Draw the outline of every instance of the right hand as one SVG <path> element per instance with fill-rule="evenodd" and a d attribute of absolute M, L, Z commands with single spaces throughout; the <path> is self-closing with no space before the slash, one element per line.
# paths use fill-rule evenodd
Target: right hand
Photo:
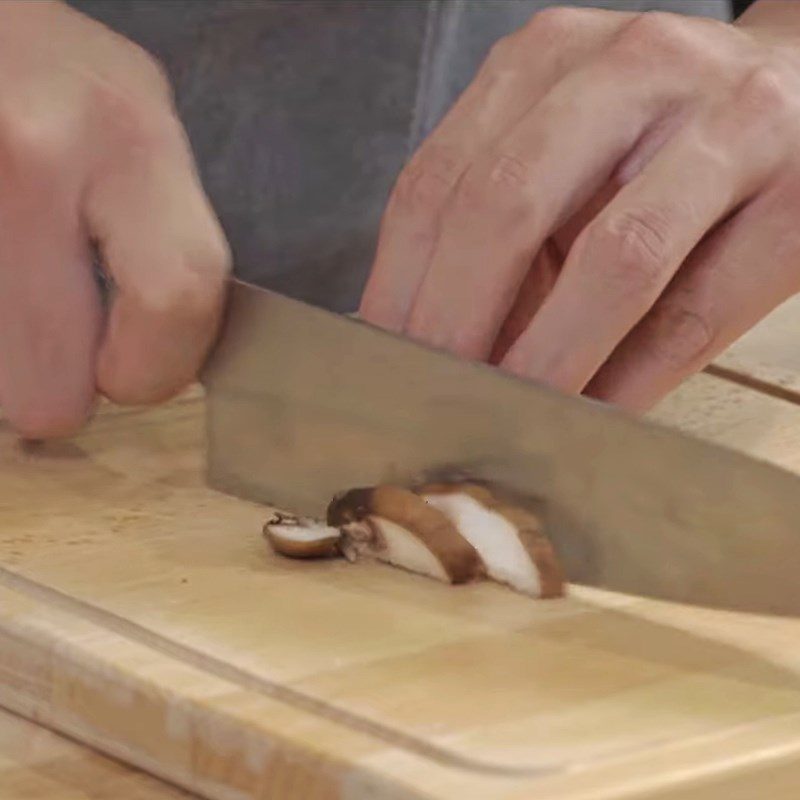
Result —
<path fill-rule="evenodd" d="M 0 406 L 13 427 L 25 436 L 41 438 L 68 434 L 80 426 L 91 412 L 97 391 L 119 403 L 149 403 L 167 398 L 193 380 L 216 333 L 230 261 L 226 240 L 201 187 L 187 140 L 174 110 L 169 87 L 157 63 L 139 47 L 58 1 L 3 0 L 0 4 Z M 97 249 L 114 285 L 106 318 L 92 268 L 92 246 Z"/>

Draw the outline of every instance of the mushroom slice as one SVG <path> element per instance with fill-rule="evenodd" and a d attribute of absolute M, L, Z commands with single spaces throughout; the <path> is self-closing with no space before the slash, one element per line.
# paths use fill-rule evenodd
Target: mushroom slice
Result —
<path fill-rule="evenodd" d="M 340 555 L 340 531 L 313 519 L 276 512 L 264 525 L 263 532 L 265 537 L 276 552 L 282 555 L 294 558 L 317 558 L 334 557 Z"/>
<path fill-rule="evenodd" d="M 361 554 L 451 583 L 467 582 L 484 574 L 483 564 L 477 551 L 459 532 L 446 515 L 428 504 L 414 492 L 394 486 L 379 486 L 372 488 L 354 489 L 334 498 L 328 509 L 327 523 L 342 530 L 342 551 L 351 561 Z"/>
<path fill-rule="evenodd" d="M 473 545 L 480 555 L 490 578 L 525 593 L 542 598 L 556 597 L 564 595 L 564 577 L 559 561 L 549 541 L 543 534 L 537 517 L 523 508 L 503 503 L 486 487 L 470 483 L 432 484 L 419 488 L 418 492 L 429 505 L 443 513 L 455 524 L 461 534 Z"/>

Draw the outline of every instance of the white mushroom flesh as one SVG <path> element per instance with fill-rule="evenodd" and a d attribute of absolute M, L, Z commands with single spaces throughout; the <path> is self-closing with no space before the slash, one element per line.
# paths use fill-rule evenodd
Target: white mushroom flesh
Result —
<path fill-rule="evenodd" d="M 403 526 L 382 517 L 372 516 L 369 521 L 376 534 L 368 540 L 364 537 L 348 535 L 351 531 L 355 533 L 361 529 L 357 525 L 345 527 L 343 547 L 346 555 L 351 546 L 357 553 L 372 556 L 380 561 L 434 578 L 449 583 L 447 573 L 439 560 L 417 537 Z"/>
<path fill-rule="evenodd" d="M 425 574 L 442 581 L 449 582 L 449 578 L 446 571 L 440 561 L 420 539 L 405 528 L 382 517 L 374 516 L 370 518 L 379 535 L 380 547 L 375 551 L 375 555 L 378 559 L 406 569 L 410 571 Z"/>
<path fill-rule="evenodd" d="M 282 555 L 298 558 L 312 558 L 336 555 L 339 541 L 341 537 L 340 531 L 316 520 L 277 513 L 264 525 L 264 533 L 274 550 Z"/>
<path fill-rule="evenodd" d="M 271 535 L 296 542 L 311 543 L 325 540 L 338 539 L 340 534 L 338 529 L 328 526 L 323 523 L 308 519 L 303 519 L 300 523 L 286 522 L 269 523 L 265 526 Z"/>
<path fill-rule="evenodd" d="M 454 492 L 445 494 L 423 494 L 425 501 L 444 513 L 457 527 L 462 536 L 470 542 L 482 558 L 489 576 L 496 581 L 506 584 L 519 591 L 537 596 L 542 592 L 538 572 L 530 556 L 521 542 L 516 527 L 500 514 L 488 509 L 472 497 L 463 493 Z"/>

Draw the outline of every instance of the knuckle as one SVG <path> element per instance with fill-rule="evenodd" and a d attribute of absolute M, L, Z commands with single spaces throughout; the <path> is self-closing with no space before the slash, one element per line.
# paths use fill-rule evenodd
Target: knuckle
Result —
<path fill-rule="evenodd" d="M 139 288 L 139 303 L 152 315 L 183 320 L 203 320 L 215 314 L 221 302 L 227 272 L 217 254 L 205 251 L 201 254 L 187 255 L 173 269 L 163 271 L 158 282 L 148 283 Z"/>
<path fill-rule="evenodd" d="M 227 242 L 219 229 L 211 226 L 205 234 L 183 246 L 182 252 L 174 253 L 157 249 L 137 256 L 147 268 L 132 270 L 132 274 L 143 277 L 127 284 L 123 290 L 146 317 L 156 320 L 162 319 L 175 320 L 183 324 L 206 323 L 219 313 L 231 268 L 231 255 Z M 108 257 L 126 261 L 125 254 L 117 253 Z M 133 259 L 128 262 L 135 266 Z"/>
<path fill-rule="evenodd" d="M 173 98 L 173 91 L 168 72 L 162 61 L 155 55 L 136 42 L 113 33 L 119 43 L 118 54 L 120 61 L 122 79 L 127 91 L 148 95 L 154 95 L 171 102 Z"/>
<path fill-rule="evenodd" d="M 416 312 L 412 315 L 407 326 L 405 333 L 412 339 L 426 344 L 437 349 L 446 350 L 463 358 L 478 359 L 484 358 L 486 354 L 486 344 L 482 335 L 476 331 L 477 326 L 451 328 L 444 332 L 436 330 L 425 316 Z"/>
<path fill-rule="evenodd" d="M 531 189 L 532 184 L 531 167 L 525 160 L 512 153 L 503 152 L 493 154 L 478 162 L 465 173 L 457 188 L 453 204 L 455 209 L 467 214 L 480 216 L 490 211 L 495 218 L 509 218 L 513 222 L 520 222 L 522 218 L 528 218 L 532 215 L 534 199 Z"/>
<path fill-rule="evenodd" d="M 35 177 L 43 174 L 56 175 L 63 166 L 63 160 L 67 153 L 69 145 L 67 129 L 50 123 L 45 119 L 35 115 L 23 114 L 3 115 L 0 119 L 0 154 L 9 174 L 18 179 Z"/>
<path fill-rule="evenodd" d="M 619 284 L 628 293 L 650 295 L 661 284 L 668 256 L 669 223 L 665 214 L 657 209 L 643 208 L 616 213 L 591 228 L 587 241 L 587 248 L 600 254 L 604 264 L 604 273 L 607 279 Z"/>
<path fill-rule="evenodd" d="M 174 98 L 172 84 L 167 69 L 161 61 L 150 53 L 137 45 L 137 52 L 139 59 L 140 74 L 144 85 L 156 94 L 171 103 Z"/>
<path fill-rule="evenodd" d="M 662 44 L 678 37 L 682 29 L 677 17 L 665 12 L 651 11 L 638 14 L 627 23 L 623 29 L 622 36 L 649 45 Z"/>
<path fill-rule="evenodd" d="M 753 68 L 742 81 L 739 92 L 739 101 L 746 111 L 758 119 L 765 118 L 771 119 L 777 116 L 782 116 L 796 108 L 795 92 L 791 91 L 783 73 L 776 67 L 765 63 Z"/>
<path fill-rule="evenodd" d="M 422 148 L 410 161 L 399 175 L 392 194 L 391 207 L 404 213 L 429 215 L 438 211 L 444 204 L 457 183 L 462 170 L 461 162 L 454 150 L 446 146 L 428 145 Z"/>
<path fill-rule="evenodd" d="M 88 123 L 103 133 L 104 140 L 115 154 L 125 156 L 151 152 L 172 151 L 184 141 L 182 130 L 172 104 L 161 92 L 142 91 L 140 82 L 133 90 L 116 82 L 94 81 L 88 89 Z"/>
<path fill-rule="evenodd" d="M 626 24 L 621 30 L 614 48 L 625 57 L 652 60 L 653 56 L 661 56 L 670 59 L 692 59 L 701 53 L 689 31 L 687 22 L 679 16 L 668 12 L 651 11 L 638 14 Z"/>
<path fill-rule="evenodd" d="M 595 12 L 587 9 L 563 6 L 547 7 L 534 13 L 524 25 L 517 30 L 497 40 L 491 48 L 485 63 L 491 70 L 505 72 L 514 67 L 524 60 L 524 56 L 533 49 L 556 48 L 566 40 L 573 37 L 577 28 L 586 22 L 586 18 Z"/>
<path fill-rule="evenodd" d="M 525 45 L 522 41 L 521 33 L 518 31 L 502 38 L 493 44 L 476 77 L 475 83 L 483 91 L 485 95 L 490 96 L 508 86 L 509 82 L 526 81 L 527 77 L 527 72 L 525 68 L 524 49 Z"/>
<path fill-rule="evenodd" d="M 717 334 L 707 312 L 676 302 L 665 302 L 653 310 L 647 319 L 645 336 L 642 341 L 652 357 L 674 369 L 681 369 L 702 361 L 717 340 Z"/>
<path fill-rule="evenodd" d="M 494 42 L 490 49 L 487 57 L 484 63 L 484 67 L 490 71 L 497 70 L 504 70 L 516 62 L 520 49 L 524 46 L 522 40 L 522 35 L 520 31 L 515 32 L 504 36 Z"/>
<path fill-rule="evenodd" d="M 176 316 L 181 316 L 191 318 L 204 318 L 213 313 L 219 303 L 223 284 L 220 273 L 208 271 L 207 266 L 196 261 L 191 265 L 187 265 L 182 271 L 177 271 L 172 281 L 168 282 L 164 289 L 163 298 L 166 302 L 166 309 L 168 313 L 176 312 Z"/>
<path fill-rule="evenodd" d="M 457 185 L 452 202 L 451 211 L 459 215 L 482 215 L 486 209 L 488 201 L 485 176 L 473 166 L 469 168 Z"/>
<path fill-rule="evenodd" d="M 486 168 L 489 185 L 501 188 L 505 187 L 518 190 L 527 190 L 530 185 L 531 175 L 530 165 L 522 158 L 512 153 L 502 152 L 491 155 Z"/>
<path fill-rule="evenodd" d="M 153 106 L 147 102 L 115 93 L 107 93 L 100 102 L 101 115 L 109 121 L 106 130 L 110 131 L 116 152 L 126 155 L 160 152 L 168 148 L 173 148 L 178 138 L 176 121 L 166 107 Z"/>
<path fill-rule="evenodd" d="M 525 38 L 533 38 L 537 41 L 543 41 L 556 43 L 569 36 L 574 32 L 576 26 L 583 22 L 588 10 L 573 7 L 561 6 L 555 6 L 543 9 L 534 14 L 522 29 Z"/>

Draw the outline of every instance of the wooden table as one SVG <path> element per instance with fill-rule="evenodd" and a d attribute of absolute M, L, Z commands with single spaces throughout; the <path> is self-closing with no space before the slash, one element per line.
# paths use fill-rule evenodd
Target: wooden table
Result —
<path fill-rule="evenodd" d="M 193 394 L 147 413 L 106 408 L 84 434 L 70 442 L 22 448 L 7 429 L 0 431 L 0 705 L 160 777 L 214 800 L 250 797 L 301 800 L 468 798 L 563 800 L 782 800 L 796 797 L 800 778 L 800 620 L 766 619 L 682 607 L 578 588 L 564 601 L 537 603 L 492 585 L 451 588 L 383 566 L 287 562 L 270 555 L 259 536 L 266 509 L 209 491 L 202 483 L 202 399 Z M 781 387 L 786 400 L 715 376 L 699 375 L 656 410 L 659 420 L 800 471 L 800 411 L 793 399 L 792 368 L 782 368 L 771 333 L 763 327 L 752 336 L 771 339 L 769 364 L 747 340 L 718 362 L 729 378 Z M 36 734 L 16 717 L 0 717 L 0 797 L 105 797 L 97 786 L 111 786 L 116 798 L 177 797 L 177 792 L 49 734 Z M 786 354 L 800 341 L 800 312 L 780 316 Z"/>

